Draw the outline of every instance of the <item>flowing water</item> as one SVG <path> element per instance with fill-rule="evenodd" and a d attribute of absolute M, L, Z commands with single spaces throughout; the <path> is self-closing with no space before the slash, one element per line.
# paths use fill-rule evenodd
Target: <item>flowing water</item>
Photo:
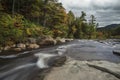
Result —
<path fill-rule="evenodd" d="M 0 56 L 0 80 L 34 80 L 34 79 L 38 73 L 39 72 L 41 71 L 41 68 L 46 68 L 50 66 L 48 65 L 47 64 L 47 60 L 45 59 L 52 58 L 53 60 L 54 56 L 60 56 L 64 55 L 78 60 L 105 60 L 113 62 L 120 63 L 120 56 L 113 54 L 112 51 L 116 49 L 119 50 L 120 50 L 120 42 L 112 41 L 103 41 L 85 40 L 75 40 L 66 44 L 56 46 L 47 48 L 40 49 L 38 50 L 28 51 L 18 54 L 19 55 Z"/>

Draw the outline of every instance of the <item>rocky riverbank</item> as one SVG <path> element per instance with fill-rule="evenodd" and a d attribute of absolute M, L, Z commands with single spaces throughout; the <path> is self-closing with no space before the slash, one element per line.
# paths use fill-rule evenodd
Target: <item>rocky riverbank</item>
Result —
<path fill-rule="evenodd" d="M 8 45 L 0 48 L 0 54 L 2 54 L 6 53 L 7 54 L 9 52 L 19 52 L 27 50 L 39 49 L 40 48 L 51 46 L 60 44 L 74 40 L 72 39 L 58 38 L 55 39 L 49 36 L 43 36 L 45 37 L 40 37 L 36 39 L 34 38 L 29 38 L 25 41 L 27 42 L 14 44 L 12 45 Z"/>
<path fill-rule="evenodd" d="M 76 40 L 69 42 L 58 45 L 45 48 L 37 49 L 38 50 L 27 51 L 16 54 L 6 56 L 0 56 L 1 58 L 1 62 L 0 80 L 44 80 L 89 80 L 120 80 L 120 56 L 113 54 L 113 50 L 117 50 L 120 48 L 119 45 L 119 44 L 112 45 L 101 43 L 97 41 L 91 40 Z"/>
<path fill-rule="evenodd" d="M 66 65 L 64 65 L 60 67 L 55 67 L 51 69 L 53 70 L 47 71 L 50 73 L 47 73 L 43 80 L 89 80 L 87 79 L 92 80 L 120 80 L 120 62 L 119 64 L 106 61 L 80 61 L 72 59 L 68 59 L 65 64 Z"/>

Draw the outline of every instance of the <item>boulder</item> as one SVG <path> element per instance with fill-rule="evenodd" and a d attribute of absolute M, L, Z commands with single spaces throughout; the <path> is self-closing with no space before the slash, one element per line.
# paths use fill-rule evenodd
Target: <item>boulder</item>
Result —
<path fill-rule="evenodd" d="M 47 37 L 44 37 L 40 39 L 39 38 L 38 44 L 41 45 L 49 46 L 50 45 L 55 45 L 56 44 L 56 40 L 55 40 L 51 37 L 49 36 L 45 36 Z"/>
<path fill-rule="evenodd" d="M 65 63 L 66 59 L 66 56 L 56 56 L 51 58 L 50 58 L 47 63 L 50 67 L 57 67 L 61 66 Z"/>
<path fill-rule="evenodd" d="M 34 38 L 28 38 L 27 41 L 27 43 L 32 43 L 32 44 L 36 43 L 36 39 Z"/>
<path fill-rule="evenodd" d="M 45 40 L 49 40 L 50 38 L 50 40 L 54 39 L 50 36 L 40 36 L 42 37 L 38 37 L 37 42 Z"/>
<path fill-rule="evenodd" d="M 14 44 L 9 47 L 13 48 L 17 46 L 16 45 Z"/>
<path fill-rule="evenodd" d="M 40 45 L 47 45 L 45 46 L 49 45 L 47 46 L 51 45 L 55 45 L 56 43 L 56 41 L 54 40 L 52 40 L 48 39 L 50 40 L 45 40 L 40 43 Z"/>
<path fill-rule="evenodd" d="M 39 45 L 35 44 L 28 44 L 27 47 L 29 49 L 38 49 L 39 47 Z"/>
<path fill-rule="evenodd" d="M 63 43 L 67 42 L 66 41 L 66 39 L 62 38 L 58 38 L 60 37 L 56 38 L 56 40 L 58 44 Z"/>
<path fill-rule="evenodd" d="M 65 39 L 66 42 L 69 42 L 73 40 L 74 39 Z"/>
<path fill-rule="evenodd" d="M 111 74 L 115 76 L 120 79 L 120 64 L 113 63 L 106 61 L 94 61 L 86 63 L 91 67 L 95 68 L 104 72 L 110 73 Z"/>
<path fill-rule="evenodd" d="M 92 80 L 120 80 L 120 78 L 119 78 L 112 74 L 108 72 L 105 72 L 100 69 L 95 68 L 88 65 L 89 64 L 94 65 L 95 62 L 83 61 L 79 61 L 71 59 L 67 60 L 69 61 L 66 61 L 65 65 L 64 65 L 60 67 L 55 67 L 45 76 L 44 80 L 89 80 L 87 79 Z M 116 73 L 118 74 L 120 70 L 120 66 L 117 64 L 109 62 L 104 62 L 103 60 L 102 64 L 107 64 L 103 66 L 108 69 L 107 66 L 108 66 L 108 65 L 112 67 L 110 68 L 109 69 L 110 69 Z M 98 64 L 99 66 L 101 65 L 101 61 L 96 61 L 96 65 L 95 63 L 96 67 Z M 116 70 L 115 68 L 116 66 Z"/>
<path fill-rule="evenodd" d="M 3 49 L 4 51 L 4 47 L 0 47 L 1 52 Z"/>
<path fill-rule="evenodd" d="M 22 49 L 20 48 L 13 48 L 14 51 L 22 51 Z"/>
<path fill-rule="evenodd" d="M 6 46 L 2 49 L 4 50 L 5 50 L 5 51 L 10 49 L 12 47 L 8 46 Z"/>
<path fill-rule="evenodd" d="M 21 48 L 22 50 L 26 49 L 26 45 L 22 43 L 20 43 L 16 45 L 16 48 Z"/>
<path fill-rule="evenodd" d="M 114 50 L 113 53 L 114 54 L 120 55 L 120 50 Z"/>

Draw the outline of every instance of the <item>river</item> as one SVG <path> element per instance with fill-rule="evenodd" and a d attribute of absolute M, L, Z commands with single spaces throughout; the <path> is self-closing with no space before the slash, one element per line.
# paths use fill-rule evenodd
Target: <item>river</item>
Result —
<path fill-rule="evenodd" d="M 49 55 L 50 54 L 52 54 L 53 57 L 55 55 L 59 56 L 63 55 L 79 60 L 89 60 L 87 61 L 96 60 L 106 60 L 111 62 L 120 63 L 120 56 L 113 54 L 113 50 L 120 50 L 120 43 L 119 41 L 109 40 L 105 41 L 89 40 L 74 40 L 65 44 L 45 48 L 36 50 L 28 51 L 23 52 L 18 54 L 19 55 L 0 56 L 0 80 L 34 80 L 34 79 L 39 72 L 43 70 L 39 68 L 41 67 L 39 66 L 45 65 L 42 60 L 44 60 L 43 57 L 49 57 L 54 58 Z M 43 54 L 39 56 L 41 57 L 36 57 L 37 55 L 35 54 Z M 44 55 L 45 54 L 47 55 Z"/>

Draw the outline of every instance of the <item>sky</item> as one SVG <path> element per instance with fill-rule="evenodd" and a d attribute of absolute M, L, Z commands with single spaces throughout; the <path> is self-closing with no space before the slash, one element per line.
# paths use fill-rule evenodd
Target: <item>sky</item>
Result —
<path fill-rule="evenodd" d="M 94 15 L 95 16 L 98 23 L 99 23 L 99 27 L 103 27 L 107 25 L 114 24 L 120 24 L 120 0 L 59 0 L 59 2 L 61 2 L 65 8 L 68 13 L 69 10 L 74 11 L 72 12 L 76 15 L 74 16 L 79 16 L 81 15 L 81 11 L 85 11 L 87 15 L 87 17 L 85 18 L 89 19 L 90 15 Z"/>

